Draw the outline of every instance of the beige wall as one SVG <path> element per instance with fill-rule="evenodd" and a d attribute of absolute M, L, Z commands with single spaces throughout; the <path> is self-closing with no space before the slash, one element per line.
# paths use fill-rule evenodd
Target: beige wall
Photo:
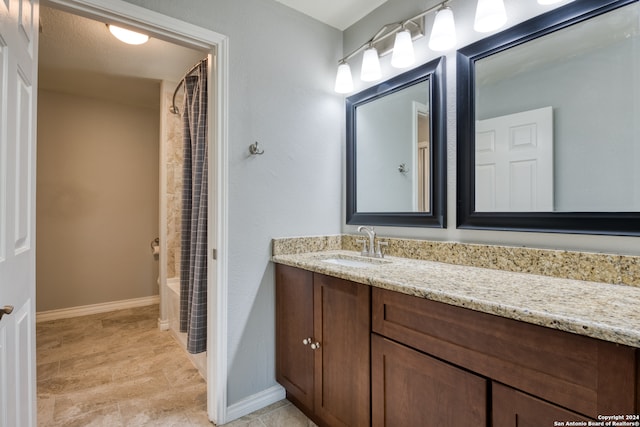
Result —
<path fill-rule="evenodd" d="M 150 243 L 158 234 L 158 189 L 159 111 L 115 102 L 40 89 L 38 101 L 37 205 L 37 312 L 151 296 L 157 294 L 158 260 L 151 254 Z"/>

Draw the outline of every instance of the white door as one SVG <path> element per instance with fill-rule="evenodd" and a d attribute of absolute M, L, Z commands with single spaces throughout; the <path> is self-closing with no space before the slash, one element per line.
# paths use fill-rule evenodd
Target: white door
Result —
<path fill-rule="evenodd" d="M 553 111 L 551 106 L 538 109 L 497 117 L 476 122 L 475 183 L 476 201 L 475 212 L 514 212 L 553 211 Z"/>
<path fill-rule="evenodd" d="M 13 308 L 13 312 L 0 318 L 0 427 L 36 426 L 35 313 L 35 159 L 37 74 L 38 0 L 0 0 L 0 309 L 7 311 L 9 306 Z"/>

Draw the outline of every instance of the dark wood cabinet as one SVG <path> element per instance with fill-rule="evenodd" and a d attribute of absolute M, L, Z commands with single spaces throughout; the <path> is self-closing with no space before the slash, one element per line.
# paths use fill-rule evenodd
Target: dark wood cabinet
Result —
<path fill-rule="evenodd" d="M 313 273 L 282 265 L 276 265 L 276 338 L 277 358 L 276 379 L 286 388 L 288 398 L 298 405 L 309 417 L 322 426 L 338 426 L 353 427 L 370 426 L 370 287 L 341 279 Z"/>
<path fill-rule="evenodd" d="M 554 426 L 554 423 L 564 423 L 568 421 L 589 421 L 590 419 L 560 407 L 531 396 L 519 391 L 497 383 L 493 383 L 492 390 L 493 427 L 529 427 Z"/>
<path fill-rule="evenodd" d="M 560 408 L 566 408 L 568 413 L 594 420 L 599 414 L 634 414 L 638 410 L 636 398 L 638 353 L 637 349 L 574 334 L 530 324 L 386 290 L 374 288 L 372 296 L 372 329 L 377 333 L 486 378 L 500 390 L 501 383 L 524 393 L 511 396 L 507 402 L 518 402 L 522 411 L 517 419 L 530 419 L 533 425 L 545 425 L 542 420 L 553 419 L 563 413 Z M 496 418 L 493 425 L 513 425 L 494 423 L 512 416 L 503 414 L 511 403 L 502 403 L 493 395 L 491 405 Z M 500 397 L 504 402 L 506 393 L 498 391 Z M 526 399 L 528 395 L 536 398 Z"/>
<path fill-rule="evenodd" d="M 587 421 L 603 414 L 631 415 L 640 412 L 640 350 L 617 344 L 475 311 L 282 265 L 276 265 L 276 378 L 286 388 L 288 398 L 320 426 L 338 427 L 383 426 L 423 426 L 456 427 L 461 426 L 524 427 L 553 426 L 554 422 Z"/>
<path fill-rule="evenodd" d="M 487 425 L 487 399 L 488 380 L 458 368 L 388 339 L 373 334 L 371 339 L 372 351 L 372 427 L 391 426 L 440 426 L 480 426 Z"/>
<path fill-rule="evenodd" d="M 277 264 L 276 272 L 276 380 L 287 389 L 288 398 L 309 411 L 313 409 L 314 355 L 309 346 L 303 344 L 303 340 L 311 338 L 313 334 L 313 274 L 307 271 Z"/>

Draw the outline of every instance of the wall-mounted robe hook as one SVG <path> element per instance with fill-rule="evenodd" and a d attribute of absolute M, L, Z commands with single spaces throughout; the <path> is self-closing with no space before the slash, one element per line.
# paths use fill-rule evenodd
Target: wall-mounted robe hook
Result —
<path fill-rule="evenodd" d="M 257 141 L 255 142 L 249 146 L 249 150 L 250 154 L 255 155 L 260 155 L 264 154 L 264 150 L 262 150 L 259 148 L 259 144 Z"/>

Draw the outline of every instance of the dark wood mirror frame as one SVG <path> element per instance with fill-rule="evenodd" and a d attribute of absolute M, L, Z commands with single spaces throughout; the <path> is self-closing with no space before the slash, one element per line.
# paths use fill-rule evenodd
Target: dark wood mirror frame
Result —
<path fill-rule="evenodd" d="M 444 75 L 445 57 L 436 59 L 351 96 L 346 99 L 346 224 L 446 228 L 446 122 L 445 79 Z M 427 212 L 358 212 L 357 207 L 357 173 L 356 108 L 362 105 L 428 79 L 430 88 L 429 99 L 431 146 L 431 210 Z"/>
<path fill-rule="evenodd" d="M 524 22 L 495 35 L 479 41 L 459 50 L 457 56 L 457 227 L 467 229 L 480 229 L 587 234 L 620 235 L 640 236 L 640 212 L 475 212 L 475 61 L 580 22 L 632 3 L 639 0 L 617 0 L 613 1 L 591 0 L 582 0 L 573 2 L 554 10 Z"/>

